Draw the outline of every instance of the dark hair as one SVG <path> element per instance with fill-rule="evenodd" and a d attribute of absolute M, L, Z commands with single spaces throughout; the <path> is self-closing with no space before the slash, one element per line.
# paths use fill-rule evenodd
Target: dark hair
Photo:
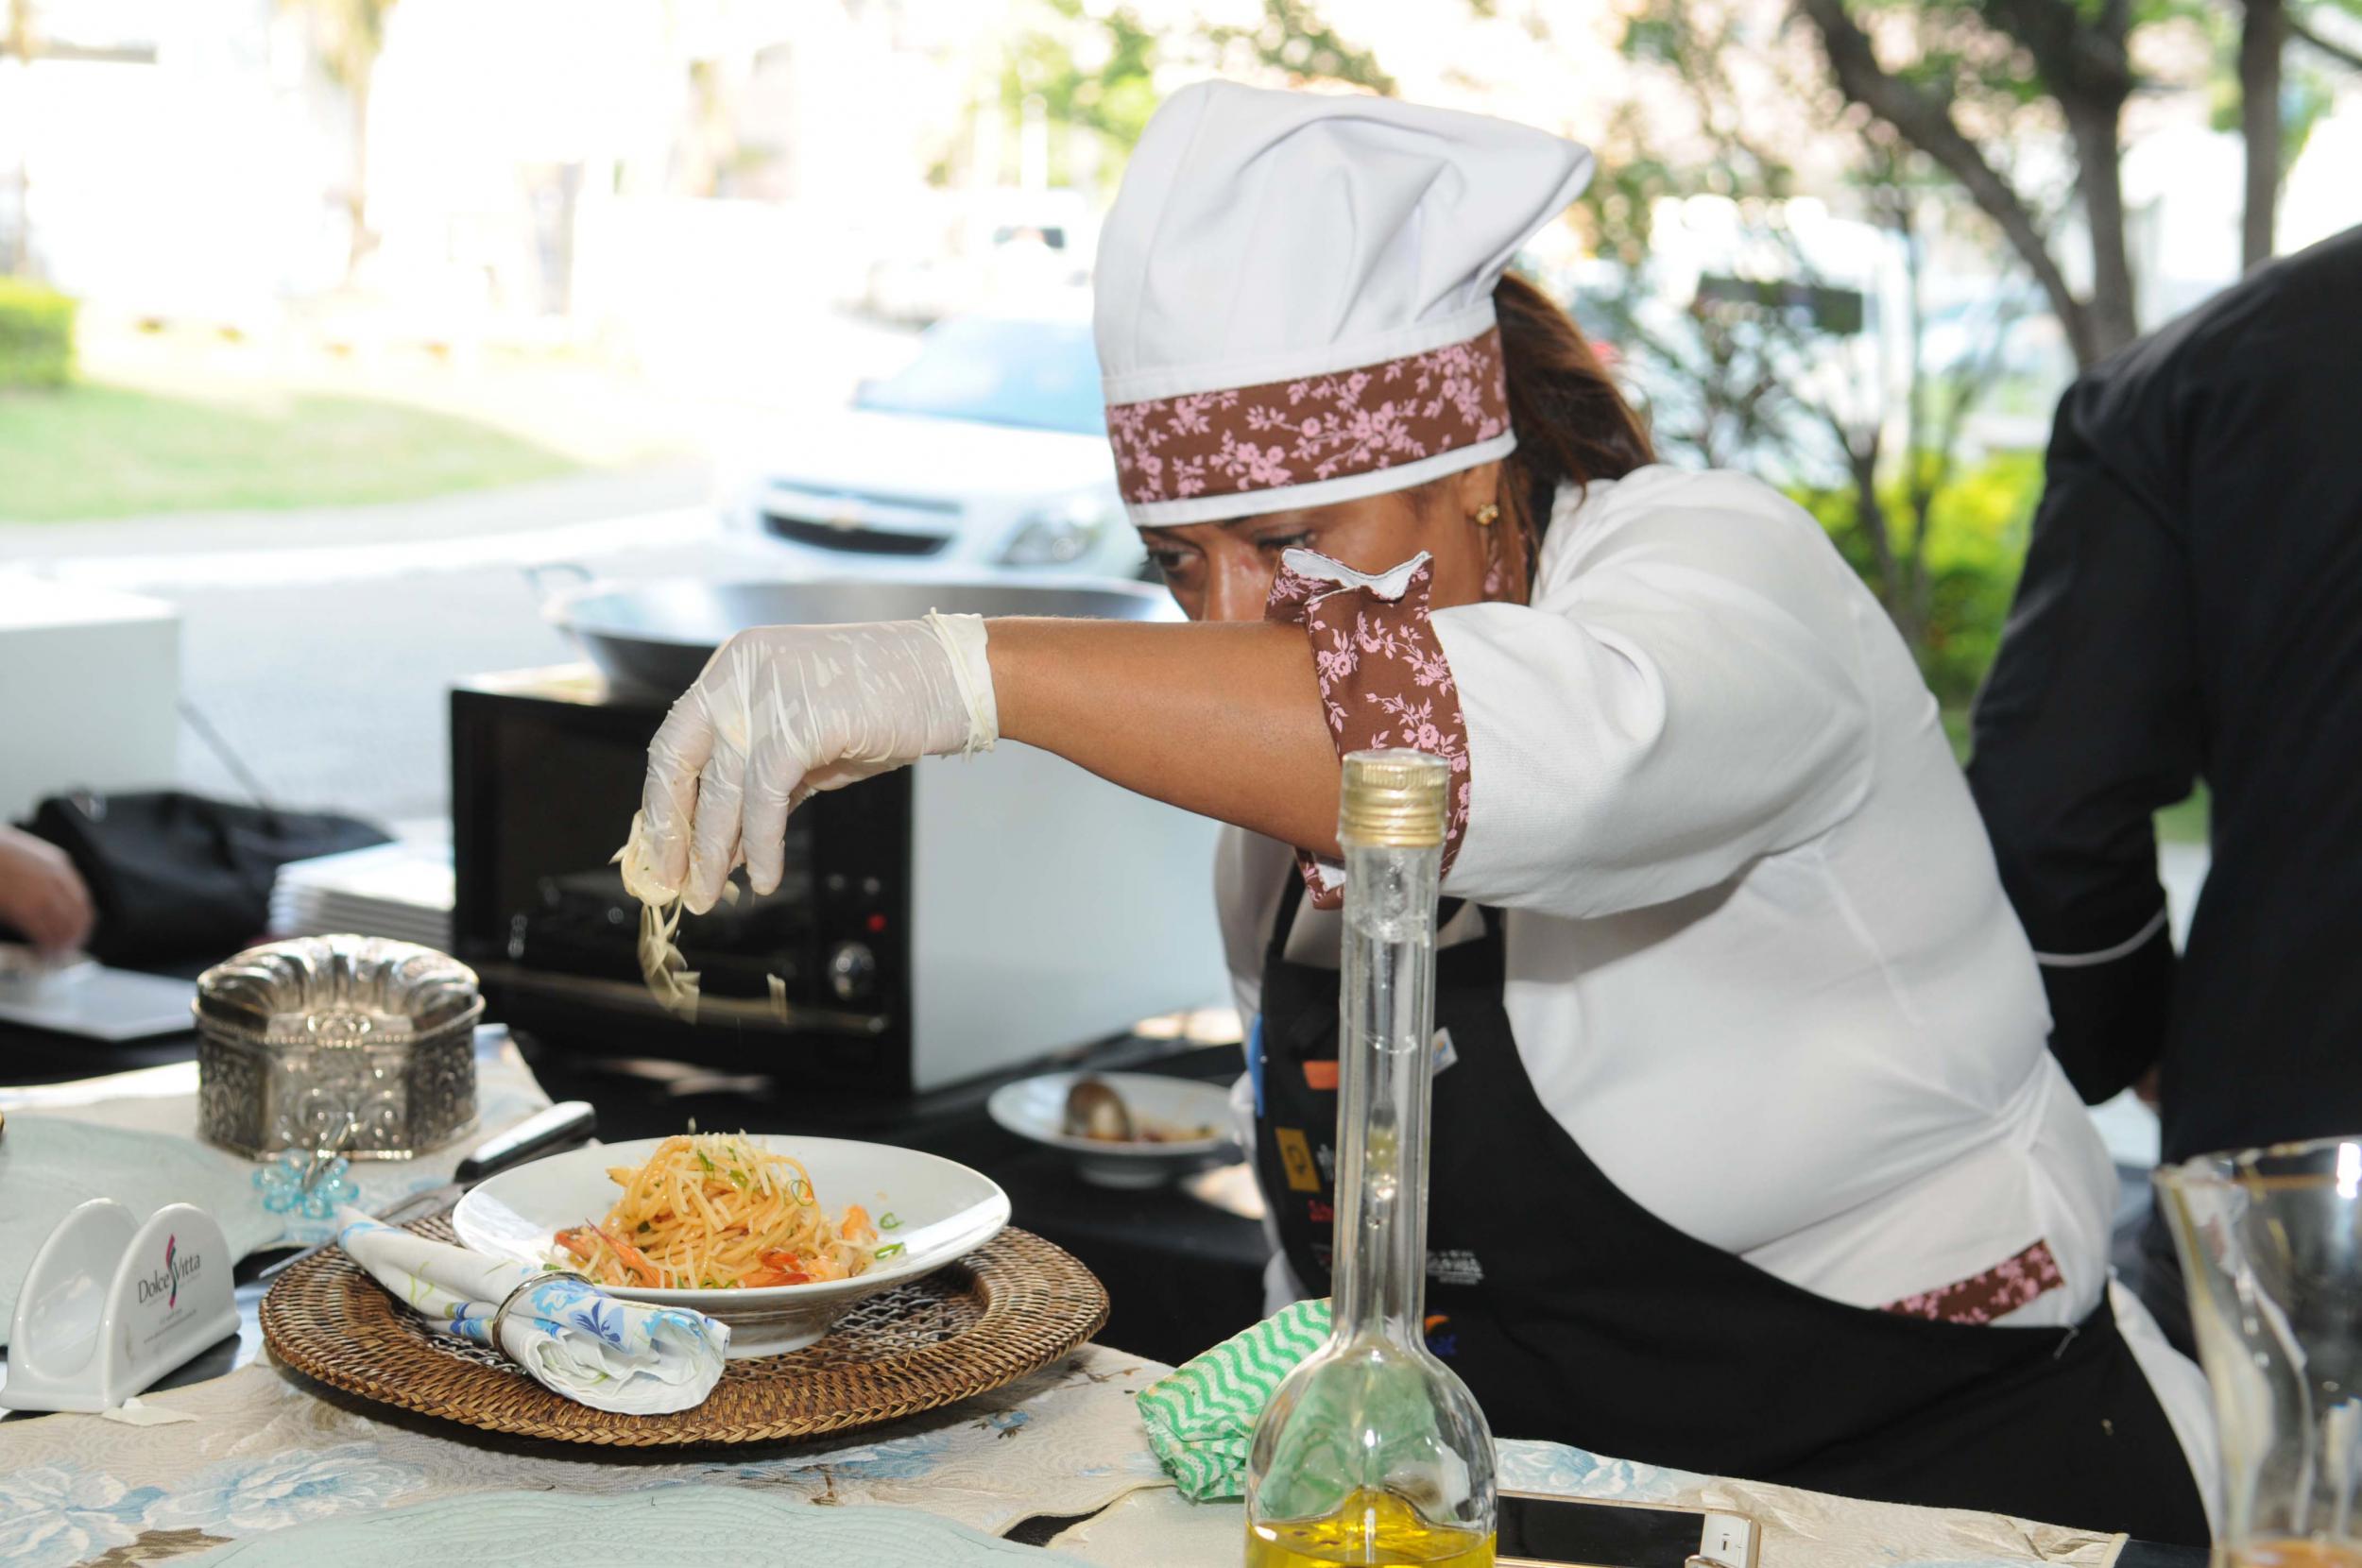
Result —
<path fill-rule="evenodd" d="M 1499 500 L 1507 518 L 1533 551 L 1548 526 L 1556 491 L 1563 485 L 1617 478 L 1656 460 L 1646 428 L 1607 374 L 1597 354 L 1565 309 L 1531 282 L 1514 272 L 1501 277 L 1494 296 L 1503 352 L 1511 422 L 1518 447 L 1503 463 Z"/>

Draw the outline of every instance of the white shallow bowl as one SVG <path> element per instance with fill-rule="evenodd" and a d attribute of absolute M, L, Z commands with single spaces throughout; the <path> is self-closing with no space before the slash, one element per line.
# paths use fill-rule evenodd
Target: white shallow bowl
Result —
<path fill-rule="evenodd" d="M 1001 1086 L 988 1098 L 987 1112 L 1003 1129 L 1071 1154 L 1083 1180 L 1109 1187 L 1146 1188 L 1188 1173 L 1232 1152 L 1230 1097 L 1224 1085 L 1152 1074 L 1068 1072 L 1038 1076 Z M 1064 1113 L 1069 1092 L 1076 1080 L 1088 1077 L 1104 1082 L 1117 1093 L 1135 1120 L 1183 1128 L 1211 1128 L 1211 1136 L 1172 1141 L 1119 1143 L 1071 1136 L 1064 1132 Z"/>
<path fill-rule="evenodd" d="M 933 1272 L 985 1243 L 1007 1224 L 1012 1207 L 1002 1188 L 974 1169 L 938 1156 L 886 1145 L 788 1134 L 749 1134 L 772 1151 L 799 1159 L 808 1169 L 821 1207 L 832 1217 L 857 1202 L 876 1218 L 891 1212 L 900 1222 L 883 1240 L 901 1243 L 906 1250 L 848 1279 L 763 1288 L 661 1289 L 617 1286 L 606 1287 L 618 1299 L 693 1308 L 730 1325 L 730 1359 L 779 1355 L 812 1344 L 857 1301 Z M 535 1161 L 491 1177 L 463 1196 L 451 1219 L 461 1243 L 479 1252 L 538 1265 L 556 1255 L 556 1231 L 605 1217 L 621 1192 L 607 1168 L 643 1164 L 665 1139 L 648 1138 L 577 1150 Z"/>

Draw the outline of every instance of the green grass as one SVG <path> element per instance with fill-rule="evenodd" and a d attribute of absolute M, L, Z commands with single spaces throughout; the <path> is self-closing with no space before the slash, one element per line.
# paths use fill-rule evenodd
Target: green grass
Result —
<path fill-rule="evenodd" d="M 1940 707 L 1940 718 L 1958 762 L 1965 766 L 1972 749 L 1971 712 L 1965 707 Z"/>
<path fill-rule="evenodd" d="M 2162 843 L 2207 844 L 2210 815 L 2210 795 L 2204 784 L 2199 784 L 2189 797 L 2154 814 L 2155 832 Z M 1971 750 L 1970 715 L 1965 707 L 1943 707 L 1940 715 L 1957 759 L 1965 765 Z"/>
<path fill-rule="evenodd" d="M 2210 813 L 2210 795 L 2202 782 L 2188 798 L 2157 813 L 2155 820 L 2158 837 L 2165 842 L 2200 844 L 2208 843 Z"/>
<path fill-rule="evenodd" d="M 56 521 L 192 511 L 296 508 L 401 501 L 535 480 L 575 470 L 577 463 L 522 439 L 466 419 L 404 405 L 333 395 L 294 393 L 265 400 L 208 401 L 92 383 L 60 390 L 0 392 L 0 520 Z"/>

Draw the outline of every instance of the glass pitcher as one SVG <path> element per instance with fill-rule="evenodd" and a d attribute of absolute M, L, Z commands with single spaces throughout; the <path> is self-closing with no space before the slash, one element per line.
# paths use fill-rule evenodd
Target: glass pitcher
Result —
<path fill-rule="evenodd" d="M 2362 1568 L 2362 1137 L 2322 1140 L 2199 1157 L 2156 1172 L 2158 1198 L 2182 1262 L 2194 1334 L 2217 1410 L 2222 1456 L 2223 1531 L 2213 1559 L 2217 1568 Z"/>

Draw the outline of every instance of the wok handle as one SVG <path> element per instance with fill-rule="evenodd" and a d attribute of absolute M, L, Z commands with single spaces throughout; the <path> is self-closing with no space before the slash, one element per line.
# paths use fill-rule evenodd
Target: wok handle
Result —
<path fill-rule="evenodd" d="M 575 585 L 586 585 L 595 581 L 595 574 L 586 567 L 576 562 L 554 561 L 521 565 L 519 569 L 545 610 L 549 608 L 556 595 L 549 578 L 571 578 Z"/>

